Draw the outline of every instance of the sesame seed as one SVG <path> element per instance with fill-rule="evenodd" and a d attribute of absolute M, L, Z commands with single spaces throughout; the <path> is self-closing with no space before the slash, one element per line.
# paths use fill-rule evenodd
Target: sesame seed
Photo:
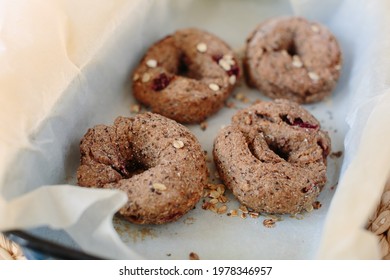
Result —
<path fill-rule="evenodd" d="M 240 216 L 242 219 L 246 219 L 247 217 L 246 213 L 241 213 Z"/>
<path fill-rule="evenodd" d="M 207 50 L 207 45 L 205 43 L 201 42 L 202 43 L 198 43 L 196 47 L 199 52 L 201 53 L 205 53 Z"/>
<path fill-rule="evenodd" d="M 155 190 L 161 191 L 165 191 L 167 188 L 164 184 L 158 183 L 153 183 L 152 185 Z"/>
<path fill-rule="evenodd" d="M 304 209 L 308 212 L 312 212 L 314 208 L 313 205 L 309 205 Z"/>
<path fill-rule="evenodd" d="M 209 83 L 209 88 L 214 91 L 218 91 L 220 88 L 217 84 L 213 83 L 211 83 L 210 85 Z"/>
<path fill-rule="evenodd" d="M 142 77 L 142 82 L 145 83 L 149 81 L 150 79 L 150 75 L 148 73 L 144 73 Z"/>
<path fill-rule="evenodd" d="M 308 72 L 308 74 L 309 78 L 313 81 L 318 81 L 319 80 L 319 76 L 314 72 Z"/>
<path fill-rule="evenodd" d="M 184 147 L 184 143 L 183 142 L 179 140 L 174 140 L 176 141 L 172 141 L 174 142 L 172 143 L 175 148 L 180 149 Z"/>
<path fill-rule="evenodd" d="M 319 31 L 319 27 L 315 25 L 311 25 L 311 28 L 313 32 L 318 33 Z"/>
<path fill-rule="evenodd" d="M 154 59 L 150 59 L 146 61 L 146 65 L 151 68 L 153 68 L 157 67 L 157 61 Z"/>
<path fill-rule="evenodd" d="M 233 75 L 229 77 L 229 82 L 232 86 L 233 85 L 236 83 L 236 77 L 237 76 Z"/>
<path fill-rule="evenodd" d="M 135 73 L 133 77 L 133 81 L 137 81 L 139 78 L 139 74 L 137 73 Z"/>

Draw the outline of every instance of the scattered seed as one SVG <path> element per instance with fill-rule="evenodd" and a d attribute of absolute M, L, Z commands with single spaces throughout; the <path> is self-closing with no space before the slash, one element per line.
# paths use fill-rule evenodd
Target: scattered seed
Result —
<path fill-rule="evenodd" d="M 220 195 L 220 193 L 219 192 L 215 190 L 211 190 L 209 196 L 212 198 L 216 198 L 217 199 Z"/>
<path fill-rule="evenodd" d="M 213 83 L 211 83 L 210 85 L 209 83 L 209 88 L 214 91 L 218 91 L 220 88 L 217 84 Z"/>
<path fill-rule="evenodd" d="M 229 77 L 229 82 L 232 86 L 233 85 L 236 83 L 236 79 L 237 80 L 235 75 L 233 75 Z"/>
<path fill-rule="evenodd" d="M 198 43 L 196 47 L 199 52 L 201 53 L 205 53 L 207 50 L 207 45 L 205 43 L 201 42 L 202 43 Z"/>
<path fill-rule="evenodd" d="M 226 102 L 225 105 L 226 107 L 232 109 L 230 108 L 235 108 L 235 103 L 230 101 Z"/>
<path fill-rule="evenodd" d="M 216 198 L 212 198 L 209 202 L 209 203 L 214 205 L 217 204 L 218 204 L 219 200 Z"/>
<path fill-rule="evenodd" d="M 308 212 L 312 212 L 314 208 L 313 205 L 309 205 L 304 209 Z"/>
<path fill-rule="evenodd" d="M 150 59 L 146 61 L 146 65 L 150 68 L 154 68 L 157 67 L 157 61 L 154 59 Z"/>
<path fill-rule="evenodd" d="M 142 77 L 142 82 L 145 83 L 149 81 L 151 77 L 150 76 L 148 73 L 144 73 Z"/>
<path fill-rule="evenodd" d="M 235 217 L 238 216 L 238 211 L 235 209 L 229 211 L 231 217 Z"/>
<path fill-rule="evenodd" d="M 228 206 L 224 205 L 220 207 L 219 207 L 217 211 L 218 214 L 222 214 L 226 213 L 227 209 L 227 207 Z"/>
<path fill-rule="evenodd" d="M 245 213 L 241 213 L 240 216 L 242 219 L 246 219 L 247 218 L 247 214 Z"/>
<path fill-rule="evenodd" d="M 248 208 L 244 205 L 240 205 L 239 210 L 244 213 L 246 214 L 249 213 Z"/>
<path fill-rule="evenodd" d="M 139 74 L 137 73 L 135 73 L 133 77 L 133 81 L 137 81 L 139 78 Z"/>
<path fill-rule="evenodd" d="M 277 222 L 273 219 L 266 219 L 264 220 L 263 221 L 263 225 L 268 228 L 272 228 L 275 227 L 276 223 Z"/>
<path fill-rule="evenodd" d="M 200 259 L 198 255 L 196 253 L 192 252 L 189 254 L 189 259 L 192 260 L 199 260 Z"/>
<path fill-rule="evenodd" d="M 164 184 L 158 183 L 153 183 L 152 185 L 155 190 L 161 191 L 165 191 L 167 188 Z"/>
<path fill-rule="evenodd" d="M 218 200 L 220 203 L 224 203 L 228 202 L 228 198 L 226 196 L 222 195 L 219 197 L 218 196 Z"/>
<path fill-rule="evenodd" d="M 313 32 L 318 33 L 319 31 L 319 27 L 315 25 L 311 25 L 311 28 Z"/>
<path fill-rule="evenodd" d="M 252 218 L 257 218 L 261 215 L 257 212 L 249 212 L 249 216 Z"/>
<path fill-rule="evenodd" d="M 174 140 L 172 144 L 173 144 L 173 145 L 176 149 L 180 149 L 184 147 L 184 143 L 180 140 Z"/>
<path fill-rule="evenodd" d="M 318 81 L 319 80 L 319 76 L 314 72 L 308 72 L 308 75 L 310 79 L 314 81 Z"/>

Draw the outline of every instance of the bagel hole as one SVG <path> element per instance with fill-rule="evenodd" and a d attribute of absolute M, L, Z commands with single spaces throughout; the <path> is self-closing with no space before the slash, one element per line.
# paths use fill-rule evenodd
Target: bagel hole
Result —
<path fill-rule="evenodd" d="M 122 174 L 124 177 L 129 178 L 130 178 L 135 175 L 140 174 L 144 172 L 150 168 L 144 164 L 143 163 L 138 161 L 133 160 L 128 162 L 127 161 L 126 168 L 127 174 Z"/>
<path fill-rule="evenodd" d="M 293 56 L 298 54 L 297 51 L 296 45 L 294 40 L 291 40 L 288 45 L 286 49 L 287 53 L 291 56 Z"/>
<path fill-rule="evenodd" d="M 177 75 L 185 77 L 189 77 L 189 70 L 188 65 L 187 58 L 183 53 L 179 58 L 179 64 L 177 70 Z"/>
<path fill-rule="evenodd" d="M 290 151 L 284 147 L 281 146 L 277 144 L 279 143 L 273 142 L 267 142 L 267 144 L 270 150 L 272 151 L 281 158 L 285 160 L 286 161 L 288 161 L 290 153 Z"/>

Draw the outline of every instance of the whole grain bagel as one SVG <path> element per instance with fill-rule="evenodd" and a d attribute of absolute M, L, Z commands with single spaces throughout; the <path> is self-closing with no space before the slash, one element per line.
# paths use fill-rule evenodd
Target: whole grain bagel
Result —
<path fill-rule="evenodd" d="M 330 139 L 325 131 L 321 131 L 319 122 L 307 111 L 296 103 L 285 100 L 276 100 L 272 102 L 262 102 L 237 112 L 232 119 L 232 124 L 221 130 L 215 139 L 213 153 L 216 166 L 220 176 L 227 187 L 231 189 L 240 202 L 256 211 L 281 214 L 287 213 L 296 214 L 309 207 L 315 200 L 326 182 L 326 158 L 330 151 Z"/>
<path fill-rule="evenodd" d="M 233 89 L 240 74 L 238 60 L 229 46 L 214 35 L 205 31 L 193 28 L 189 28 L 176 31 L 171 35 L 164 38 L 150 47 L 133 73 L 133 95 L 138 101 L 151 108 L 153 112 L 158 113 L 181 123 L 199 123 L 220 109 Z"/>
<path fill-rule="evenodd" d="M 342 53 L 335 36 L 324 26 L 318 23 L 308 21 L 300 17 L 277 17 L 265 21 L 255 28 L 247 40 L 244 62 L 244 67 L 248 84 L 258 89 L 266 95 L 272 98 L 285 98 L 300 103 L 309 103 L 319 101 L 331 94 L 339 78 L 342 61 Z"/>
<path fill-rule="evenodd" d="M 78 184 L 81 186 L 123 190 L 128 196 L 128 202 L 119 211 L 119 215 L 131 222 L 141 224 L 160 224 L 175 221 L 193 208 L 200 198 L 204 187 L 207 182 L 207 171 L 204 154 L 198 141 L 188 129 L 172 120 L 154 113 L 143 113 L 132 118 L 118 117 L 113 126 L 98 125 L 88 130 L 80 142 L 81 162 L 77 172 Z"/>

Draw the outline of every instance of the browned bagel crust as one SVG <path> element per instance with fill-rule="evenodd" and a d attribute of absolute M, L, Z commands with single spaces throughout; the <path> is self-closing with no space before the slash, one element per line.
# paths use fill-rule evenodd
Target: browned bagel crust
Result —
<path fill-rule="evenodd" d="M 331 94 L 339 78 L 342 61 L 342 54 L 338 43 L 334 35 L 324 26 L 318 23 L 308 21 L 300 17 L 277 17 L 262 22 L 250 35 L 247 40 L 244 62 L 244 68 L 248 84 L 256 88 L 266 95 L 272 98 L 285 98 L 300 103 L 309 103 L 319 101 Z"/>
<path fill-rule="evenodd" d="M 310 113 L 296 103 L 285 100 L 276 100 L 272 102 L 262 102 L 237 112 L 232 119 L 232 124 L 226 127 L 219 132 L 214 144 L 213 154 L 217 169 L 222 180 L 238 199 L 243 204 L 257 211 L 262 212 L 282 214 L 286 213 L 295 214 L 300 212 L 308 207 L 313 203 L 326 182 L 326 158 L 330 151 L 330 139 L 325 131 L 320 130 L 320 124 Z"/>
<path fill-rule="evenodd" d="M 124 190 L 128 196 L 128 202 L 119 211 L 119 215 L 131 222 L 141 224 L 160 224 L 175 221 L 193 208 L 200 198 L 204 187 L 207 182 L 207 171 L 204 154 L 199 143 L 195 137 L 188 129 L 172 120 L 154 113 L 143 113 L 132 118 L 118 117 L 113 126 L 98 125 L 88 130 L 80 143 L 81 163 L 77 172 L 78 184 L 81 186 Z"/>
<path fill-rule="evenodd" d="M 232 49 L 224 42 L 212 34 L 195 28 L 190 28 L 177 31 L 173 34 L 162 39 L 150 47 L 133 74 L 133 94 L 136 99 L 145 105 L 150 107 L 153 112 L 158 113 L 181 123 L 199 123 L 219 110 L 224 104 L 240 75 L 238 60 L 235 56 Z"/>

